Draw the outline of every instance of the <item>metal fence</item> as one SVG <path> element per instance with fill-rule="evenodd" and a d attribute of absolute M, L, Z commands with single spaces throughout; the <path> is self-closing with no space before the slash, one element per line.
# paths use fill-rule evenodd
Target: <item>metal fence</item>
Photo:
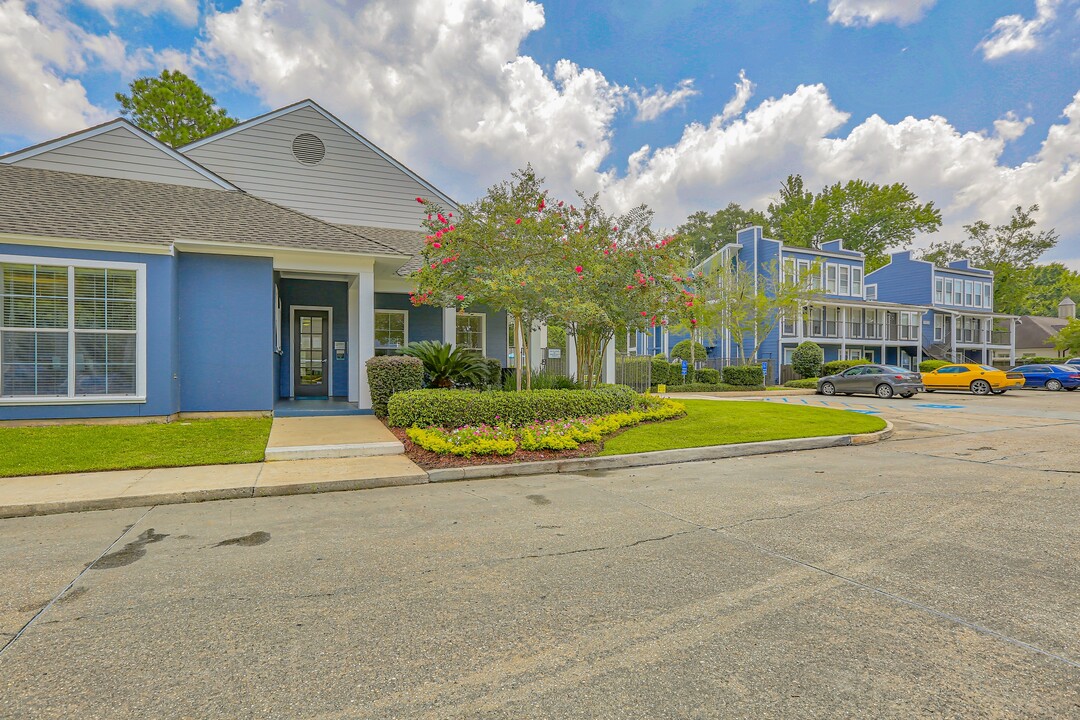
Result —
<path fill-rule="evenodd" d="M 640 392 L 646 392 L 651 386 L 651 357 L 646 355 L 641 356 L 622 353 L 616 353 L 615 362 L 615 383 L 627 385 Z"/>
<path fill-rule="evenodd" d="M 777 370 L 776 360 L 768 357 L 757 360 L 751 360 L 740 358 L 709 357 L 702 360 L 695 360 L 696 369 L 709 368 L 715 369 L 723 375 L 723 368 L 735 366 L 765 366 L 764 377 L 766 385 L 771 385 L 775 383 Z M 788 379 L 795 379 L 793 375 Z M 791 366 L 781 366 L 781 373 L 783 367 Z"/>

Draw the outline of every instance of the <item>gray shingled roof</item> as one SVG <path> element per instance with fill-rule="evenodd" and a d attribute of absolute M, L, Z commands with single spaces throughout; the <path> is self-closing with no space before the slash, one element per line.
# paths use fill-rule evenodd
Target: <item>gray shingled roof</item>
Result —
<path fill-rule="evenodd" d="M 405 255 L 358 230 L 348 232 L 328 223 L 241 192 L 199 188 L 143 181 L 109 178 L 0 164 L 0 232 L 26 235 L 167 245 L 177 241 L 206 241 L 275 246 L 308 250 L 340 251 L 383 256 Z"/>
<path fill-rule="evenodd" d="M 425 238 L 425 233 L 421 231 L 412 231 L 366 226 L 341 224 L 338 226 L 350 232 L 355 232 L 375 240 L 394 249 L 402 254 L 411 256 L 410 260 L 397 271 L 398 275 L 407 276 L 419 269 L 422 263 L 421 252 L 424 246 Z"/>
<path fill-rule="evenodd" d="M 1017 325 L 1015 341 L 1017 348 L 1054 347 L 1048 340 L 1059 331 L 1067 324 L 1068 320 L 1054 317 L 1038 316 L 1021 316 L 1019 325 Z"/>

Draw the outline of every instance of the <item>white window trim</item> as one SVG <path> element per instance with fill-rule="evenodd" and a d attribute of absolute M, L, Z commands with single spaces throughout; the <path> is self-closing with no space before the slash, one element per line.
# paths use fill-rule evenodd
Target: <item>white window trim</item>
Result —
<path fill-rule="evenodd" d="M 940 276 L 935 278 L 935 299 L 938 304 L 944 304 L 944 289 L 945 279 Z"/>
<path fill-rule="evenodd" d="M 825 268 L 825 290 L 826 294 L 834 295 L 838 294 L 838 277 L 839 273 L 838 268 L 838 264 L 834 263 L 826 263 Z M 830 281 L 830 273 L 832 277 Z"/>
<path fill-rule="evenodd" d="M 864 288 L 863 269 L 860 267 L 853 267 L 851 269 L 851 294 L 856 297 L 863 298 L 865 290 Z"/>
<path fill-rule="evenodd" d="M 291 305 L 289 323 L 290 345 L 290 355 L 288 359 L 290 390 L 289 398 L 295 399 L 295 383 L 296 371 L 295 364 L 298 359 L 297 347 L 295 340 L 296 315 L 298 311 L 328 311 L 328 328 L 327 335 L 329 346 L 326 350 L 327 356 L 327 399 L 334 398 L 333 371 L 335 357 L 334 348 L 333 306 L 327 306 Z"/>
<path fill-rule="evenodd" d="M 399 314 L 404 316 L 404 322 L 403 326 L 404 336 L 404 344 L 400 347 L 404 347 L 409 344 L 409 316 L 410 314 L 408 310 L 394 309 L 385 309 L 375 308 L 373 317 L 374 322 L 374 316 L 381 313 L 388 314 Z M 382 350 L 393 349 L 389 346 L 381 346 L 376 343 L 375 350 Z"/>
<path fill-rule="evenodd" d="M 993 284 L 988 282 L 984 284 L 983 300 L 985 309 L 992 309 L 993 305 L 992 290 Z"/>
<path fill-rule="evenodd" d="M 460 312 L 455 314 L 455 344 L 456 346 L 457 332 L 458 329 L 457 320 L 463 317 L 481 317 L 481 353 L 482 357 L 487 357 L 487 317 L 486 313 L 472 313 Z"/>
<path fill-rule="evenodd" d="M 13 255 L 0 255 L 0 265 L 7 264 L 38 265 L 69 268 L 69 299 L 68 396 L 34 396 L 0 397 L 0 406 L 116 404 L 146 403 L 146 361 L 147 357 L 146 340 L 147 318 L 146 265 L 141 263 L 72 259 L 68 258 Z M 73 332 L 71 328 L 74 321 L 71 306 L 74 290 L 71 280 L 75 268 L 135 271 L 136 277 L 136 390 L 135 395 L 75 395 L 75 384 L 72 378 L 75 371 Z"/>
<path fill-rule="evenodd" d="M 838 294 L 844 296 L 850 296 L 851 292 L 851 267 L 847 265 L 838 265 Z"/>

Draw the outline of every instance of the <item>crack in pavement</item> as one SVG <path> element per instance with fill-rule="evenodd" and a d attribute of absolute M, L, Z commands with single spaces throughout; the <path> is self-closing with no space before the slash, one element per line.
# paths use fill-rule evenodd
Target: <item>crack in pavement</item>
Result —
<path fill-rule="evenodd" d="M 1080 668 L 1080 661 L 1069 658 L 997 631 L 984 625 L 939 610 L 901 595 L 873 586 L 842 574 L 782 553 L 718 528 L 707 526 L 632 498 L 618 495 L 603 487 L 589 482 L 586 478 L 578 476 L 580 481 L 613 497 L 639 506 L 673 519 L 713 533 L 753 549 L 772 558 L 784 561 L 833 578 L 852 586 L 899 603 L 1012 645 L 1063 663 L 1075 668 Z"/>
<path fill-rule="evenodd" d="M 18 641 L 29 628 L 61 599 L 90 569 L 104 557 L 145 518 L 157 506 L 150 506 L 135 522 L 125 527 L 117 538 L 112 541 L 97 557 L 83 568 L 66 586 L 24 624 L 0 649 L 0 658 Z"/>
<path fill-rule="evenodd" d="M 747 519 L 731 524 L 708 529 L 715 531 L 725 530 L 740 527 L 744 525 L 756 522 L 772 520 L 780 520 L 789 518 L 804 514 L 811 513 L 845 504 L 862 501 L 867 499 L 884 495 L 895 494 L 895 491 L 881 491 L 857 497 L 846 499 L 809 508 L 800 509 L 784 515 L 776 516 L 766 516 Z"/>
<path fill-rule="evenodd" d="M 595 547 L 549 553 L 531 554 L 504 559 L 504 561 L 552 557 L 556 557 L 609 550 L 629 549 L 647 543 L 656 542 L 666 540 L 678 536 L 689 534 L 698 530 L 686 530 L 658 537 L 641 539 L 628 544 L 620 545 Z"/>

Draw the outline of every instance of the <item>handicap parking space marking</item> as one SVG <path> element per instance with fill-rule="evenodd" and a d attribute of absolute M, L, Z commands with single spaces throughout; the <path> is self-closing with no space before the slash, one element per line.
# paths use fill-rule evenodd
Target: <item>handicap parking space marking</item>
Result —
<path fill-rule="evenodd" d="M 928 403 L 918 403 L 913 405 L 913 407 L 927 409 L 963 409 L 967 407 L 963 405 Z"/>
<path fill-rule="evenodd" d="M 866 409 L 859 409 L 851 408 L 846 411 L 857 413 L 869 415 L 880 414 L 880 411 L 876 410 Z"/>

